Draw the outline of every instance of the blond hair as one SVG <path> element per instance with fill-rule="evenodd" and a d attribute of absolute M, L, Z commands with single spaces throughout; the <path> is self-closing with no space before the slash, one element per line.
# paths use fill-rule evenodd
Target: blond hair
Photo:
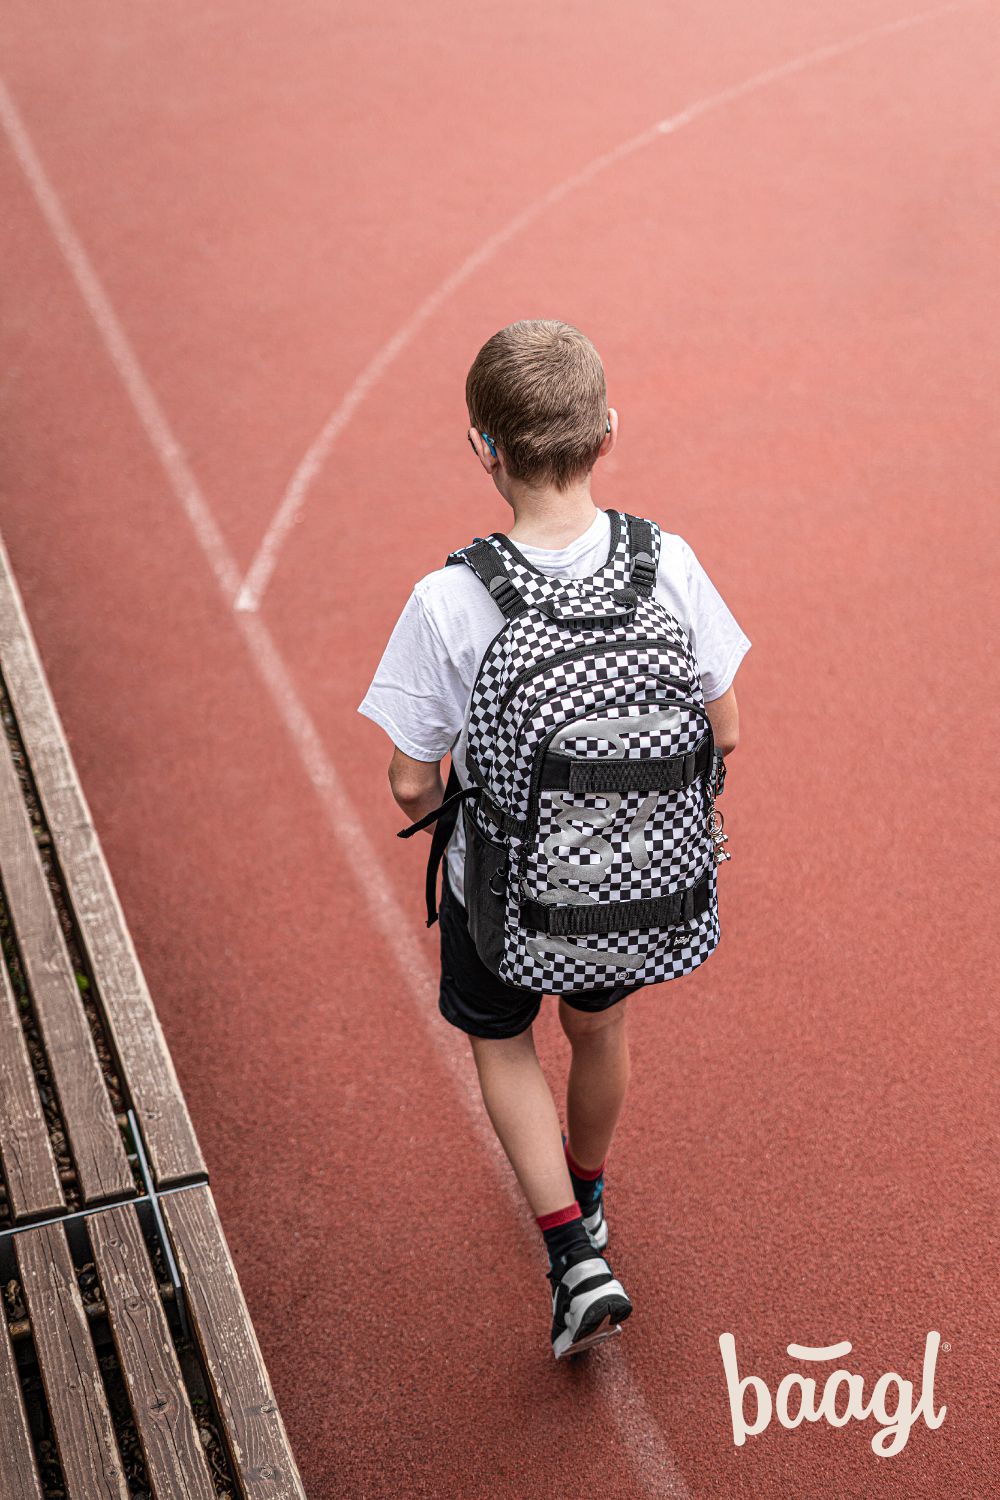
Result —
<path fill-rule="evenodd" d="M 466 398 L 470 419 L 479 430 L 490 435 L 501 452 L 505 468 L 512 477 L 533 485 L 550 484 L 562 490 L 583 477 L 592 469 L 605 434 L 608 417 L 605 379 L 602 361 L 591 341 L 575 327 L 556 320 L 520 320 L 500 330 L 480 349 L 467 375 Z"/>

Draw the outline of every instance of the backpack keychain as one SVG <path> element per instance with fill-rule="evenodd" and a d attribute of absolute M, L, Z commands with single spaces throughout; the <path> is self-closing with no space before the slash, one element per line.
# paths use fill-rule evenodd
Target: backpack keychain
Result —
<path fill-rule="evenodd" d="M 724 786 L 726 771 L 725 760 L 721 753 L 716 750 L 714 774 L 712 780 L 712 805 L 708 820 L 708 829 L 717 865 L 731 858 L 731 853 L 723 849 L 723 845 L 728 842 L 728 837 L 723 830 L 724 816 L 714 805 L 716 799 L 722 792 Z"/>

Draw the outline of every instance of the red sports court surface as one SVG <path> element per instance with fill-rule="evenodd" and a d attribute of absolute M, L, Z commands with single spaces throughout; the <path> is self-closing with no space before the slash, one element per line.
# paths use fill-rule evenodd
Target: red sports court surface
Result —
<path fill-rule="evenodd" d="M 311 1500 L 360 1496 L 936 1500 L 997 1494 L 996 817 L 990 773 L 997 737 L 992 599 L 997 541 L 998 7 L 983 0 L 917 13 L 898 3 L 578 7 L 224 3 L 43 8 L 10 0 L 4 30 L 0 184 L 5 323 L 0 379 L 3 531 L 204 1149 L 229 1238 Z M 434 935 L 421 924 L 422 849 L 396 843 L 384 736 L 353 713 L 411 583 L 468 538 L 505 522 L 465 445 L 464 372 L 483 338 L 517 316 L 561 316 L 587 329 L 603 352 L 623 438 L 594 485 L 600 503 L 647 513 L 689 540 L 754 644 L 737 680 L 743 730 L 722 804 L 734 856 L 721 875 L 723 941 L 705 968 L 632 1003 L 634 1085 L 608 1177 L 614 1260 L 637 1305 L 625 1335 L 574 1364 L 551 1361 L 543 1251 L 482 1120 L 466 1045 L 436 1017 Z M 941 1333 L 934 1402 L 948 1411 L 937 1431 L 919 1421 L 895 1458 L 872 1453 L 876 1423 L 778 1425 L 734 1447 L 718 1336 L 734 1333 L 741 1374 L 813 1373 L 785 1350 L 850 1341 L 866 1393 L 891 1369 L 917 1385 L 928 1330 Z M 554 1076 L 566 1060 L 554 1013 L 543 1013 L 537 1039 Z"/>

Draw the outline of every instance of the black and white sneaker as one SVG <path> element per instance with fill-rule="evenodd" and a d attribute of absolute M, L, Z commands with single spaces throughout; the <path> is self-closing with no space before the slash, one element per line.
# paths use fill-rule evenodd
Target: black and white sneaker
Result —
<path fill-rule="evenodd" d="M 556 1359 L 575 1354 L 610 1336 L 620 1333 L 622 1324 L 632 1312 L 632 1304 L 619 1281 L 615 1278 L 608 1263 L 601 1256 L 587 1256 L 578 1252 L 575 1256 L 560 1257 L 547 1274 L 553 1290 L 552 1348 Z"/>
<path fill-rule="evenodd" d="M 595 1251 L 602 1251 L 607 1247 L 609 1236 L 608 1226 L 604 1215 L 603 1204 L 603 1179 L 601 1179 L 599 1188 L 592 1203 L 586 1203 L 581 1206 L 584 1227 Z"/>

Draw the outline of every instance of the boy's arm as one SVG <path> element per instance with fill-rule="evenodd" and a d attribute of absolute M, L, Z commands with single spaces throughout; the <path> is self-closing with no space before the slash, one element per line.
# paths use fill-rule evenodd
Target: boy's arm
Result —
<path fill-rule="evenodd" d="M 725 757 L 737 746 L 739 739 L 739 719 L 734 686 L 732 686 L 718 698 L 706 703 L 706 712 L 712 726 L 716 749 Z"/>
<path fill-rule="evenodd" d="M 440 762 L 417 761 L 394 746 L 394 752 L 388 770 L 389 781 L 393 796 L 401 809 L 413 823 L 440 805 L 444 796 L 444 787 L 440 771 Z M 434 827 L 433 823 L 424 831 L 431 835 Z"/>

